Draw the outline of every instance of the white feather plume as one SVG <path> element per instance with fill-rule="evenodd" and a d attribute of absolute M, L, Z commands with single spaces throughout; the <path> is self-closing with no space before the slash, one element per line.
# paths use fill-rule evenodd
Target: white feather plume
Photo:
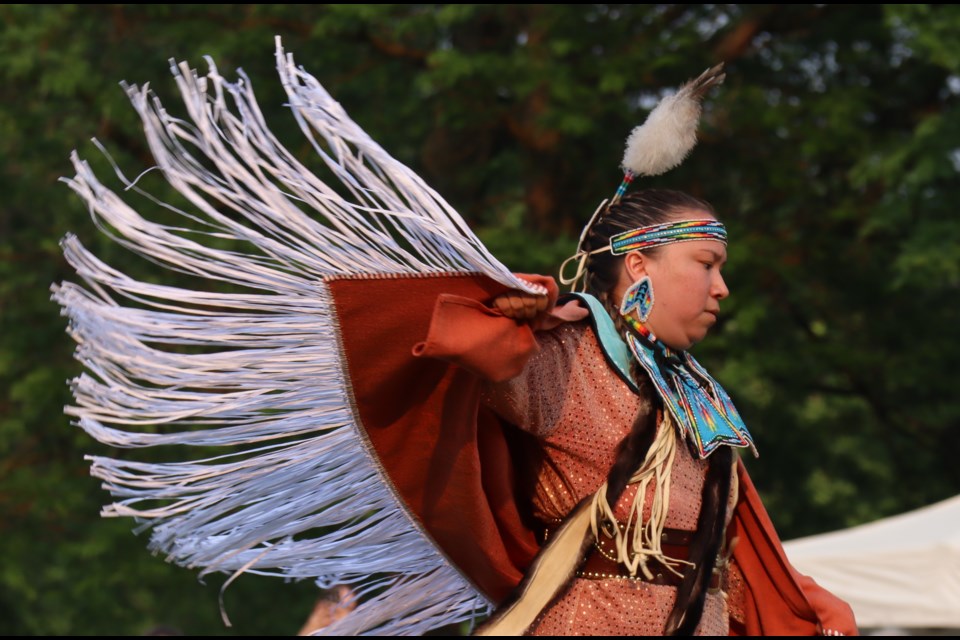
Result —
<path fill-rule="evenodd" d="M 652 176 L 661 174 L 679 165 L 694 147 L 697 140 L 697 131 L 701 110 L 701 100 L 709 89 L 722 83 L 725 77 L 722 63 L 707 70 L 697 78 L 683 85 L 675 94 L 665 97 L 651 112 L 643 124 L 634 128 L 628 138 L 622 165 L 623 170 L 639 176 Z"/>

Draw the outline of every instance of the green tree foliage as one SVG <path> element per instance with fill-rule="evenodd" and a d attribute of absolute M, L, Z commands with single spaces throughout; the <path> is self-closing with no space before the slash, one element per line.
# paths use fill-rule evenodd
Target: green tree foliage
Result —
<path fill-rule="evenodd" d="M 662 93 L 722 59 L 728 62 L 728 81 L 707 105 L 701 145 L 683 168 L 647 184 L 685 189 L 712 202 L 730 226 L 732 239 L 725 320 L 697 353 L 729 388 L 755 434 L 763 457 L 748 463 L 784 538 L 842 527 L 917 507 L 957 493 L 960 476 L 954 457 L 960 410 L 953 394 L 959 342 L 960 226 L 952 204 L 960 199 L 960 9 L 950 5 L 192 5 L 8 5 L 0 8 L 0 190 L 0 552 L 0 631 L 10 634 L 136 634 L 166 623 L 187 633 L 226 633 L 216 608 L 220 578 L 198 586 L 194 574 L 150 556 L 129 522 L 101 521 L 96 512 L 107 496 L 88 475 L 83 454 L 112 454 L 70 425 L 60 410 L 70 399 L 63 381 L 80 373 L 47 287 L 71 276 L 56 241 L 71 230 L 109 263 L 153 280 L 170 277 L 137 263 L 98 233 L 58 177 L 69 173 L 68 153 L 75 147 L 106 177 L 112 169 L 87 140 L 95 135 L 129 176 L 152 165 L 134 115 L 117 81 L 150 82 L 171 109 L 177 107 L 168 58 L 200 66 L 209 54 L 226 75 L 243 66 L 253 82 L 269 123 L 303 158 L 310 155 L 283 106 L 272 59 L 274 34 L 387 150 L 415 168 L 466 216 L 497 255 L 519 271 L 551 271 L 572 250 L 575 234 L 599 200 L 615 190 L 623 139 Z M 294 633 L 307 616 L 315 587 L 244 575 L 224 595 L 235 633 Z"/>

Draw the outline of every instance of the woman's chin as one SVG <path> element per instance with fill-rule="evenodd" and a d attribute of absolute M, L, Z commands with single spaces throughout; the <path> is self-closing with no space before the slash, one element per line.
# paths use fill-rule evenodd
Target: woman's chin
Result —
<path fill-rule="evenodd" d="M 667 345 L 676 350 L 686 351 L 706 338 L 709 332 L 709 328 L 705 328 L 701 331 L 696 331 L 686 336 L 685 343 L 684 341 L 685 346 L 677 346 Z"/>
<path fill-rule="evenodd" d="M 703 338 L 693 340 L 689 339 L 680 340 L 678 339 L 665 339 L 658 337 L 661 342 L 674 351 L 686 351 Z"/>

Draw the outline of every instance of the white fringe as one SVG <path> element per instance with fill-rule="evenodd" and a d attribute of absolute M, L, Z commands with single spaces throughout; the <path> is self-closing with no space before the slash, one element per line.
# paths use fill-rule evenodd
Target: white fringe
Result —
<path fill-rule="evenodd" d="M 213 67 L 204 77 L 182 65 L 173 68 L 190 120 L 172 118 L 146 88 L 126 88 L 142 119 L 150 148 L 163 175 L 190 204 L 190 211 L 177 211 L 187 218 L 182 228 L 148 221 L 98 181 L 87 164 L 73 154 L 76 177 L 66 182 L 86 202 L 97 224 L 120 244 L 166 268 L 244 288 L 242 293 L 214 293 L 134 280 L 102 263 L 70 235 L 62 242 L 67 259 L 87 285 L 55 285 L 54 297 L 63 307 L 87 372 L 72 382 L 76 405 L 66 409 L 83 429 L 105 445 L 128 448 L 170 445 L 227 448 L 188 462 L 147 463 L 92 456 L 92 472 L 118 500 L 104 509 L 104 516 L 132 516 L 152 531 L 150 547 L 186 567 L 316 579 L 321 586 L 350 583 L 362 602 L 353 613 L 324 630 L 328 634 L 418 634 L 488 612 L 491 604 L 440 553 L 390 488 L 354 422 L 338 352 L 336 320 L 324 276 L 479 272 L 514 288 L 539 292 L 515 277 L 485 250 L 454 210 L 409 169 L 393 159 L 348 118 L 315 79 L 296 67 L 277 42 L 277 65 L 294 114 L 308 140 L 353 197 L 346 200 L 294 158 L 269 132 L 246 79 L 230 84 Z M 117 170 L 129 190 L 141 190 Z"/>
<path fill-rule="evenodd" d="M 685 560 L 678 560 L 665 555 L 662 549 L 662 534 L 665 527 L 670 501 L 671 476 L 677 447 L 677 430 L 666 411 L 654 439 L 643 462 L 630 478 L 630 485 L 637 485 L 627 520 L 621 528 L 613 508 L 606 499 L 607 483 L 603 484 L 593 496 L 590 526 L 595 540 L 600 541 L 605 537 L 610 541 L 616 552 L 616 561 L 626 567 L 632 576 L 636 576 L 639 570 L 650 581 L 654 577 L 648 566 L 649 560 L 654 559 L 681 578 L 683 566 L 693 564 Z M 653 496 L 649 518 L 644 520 L 644 507 L 649 485 L 653 483 Z"/>

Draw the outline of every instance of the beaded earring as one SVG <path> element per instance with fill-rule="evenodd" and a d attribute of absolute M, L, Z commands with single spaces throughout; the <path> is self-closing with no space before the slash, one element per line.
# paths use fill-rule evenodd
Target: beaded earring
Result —
<path fill-rule="evenodd" d="M 652 282 L 648 276 L 644 276 L 629 287 L 625 293 L 620 308 L 621 314 L 627 316 L 635 309 L 637 310 L 638 318 L 641 323 L 645 323 L 649 317 L 654 304 L 654 294 Z"/>

